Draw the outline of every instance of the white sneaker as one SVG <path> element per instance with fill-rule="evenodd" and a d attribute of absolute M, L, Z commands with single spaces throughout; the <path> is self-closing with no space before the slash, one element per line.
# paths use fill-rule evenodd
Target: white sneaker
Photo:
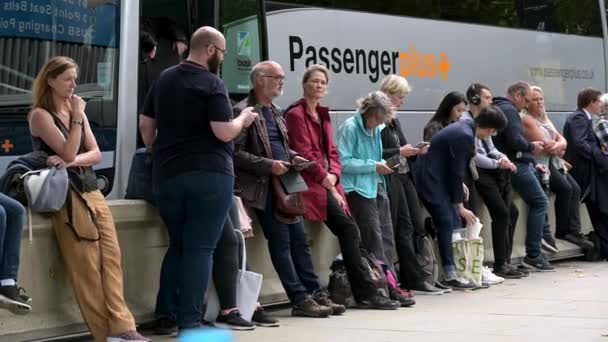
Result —
<path fill-rule="evenodd" d="M 493 269 L 490 268 L 486 266 L 482 266 L 482 282 L 492 285 L 498 284 L 504 282 L 505 279 L 501 277 L 497 276 L 493 273 Z"/>

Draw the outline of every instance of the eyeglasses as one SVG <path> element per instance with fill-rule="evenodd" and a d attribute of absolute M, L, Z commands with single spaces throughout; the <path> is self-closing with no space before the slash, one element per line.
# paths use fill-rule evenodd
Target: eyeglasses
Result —
<path fill-rule="evenodd" d="M 206 46 L 212 46 L 216 49 L 220 51 L 225 55 L 228 53 L 227 49 L 222 49 L 217 46 L 213 44 L 210 44 Z"/>
<path fill-rule="evenodd" d="M 275 75 L 260 75 L 263 77 L 271 78 L 275 80 L 280 82 L 284 82 L 286 78 L 285 76 Z"/>

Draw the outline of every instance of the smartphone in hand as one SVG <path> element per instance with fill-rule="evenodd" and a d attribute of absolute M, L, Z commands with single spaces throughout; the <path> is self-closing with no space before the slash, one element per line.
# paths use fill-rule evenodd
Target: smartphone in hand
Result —
<path fill-rule="evenodd" d="M 425 147 L 428 147 L 430 144 L 430 142 L 422 141 L 415 145 L 416 148 L 421 149 Z"/>

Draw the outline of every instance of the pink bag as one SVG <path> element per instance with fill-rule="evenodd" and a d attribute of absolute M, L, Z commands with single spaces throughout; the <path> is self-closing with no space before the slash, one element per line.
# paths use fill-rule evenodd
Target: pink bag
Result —
<path fill-rule="evenodd" d="M 234 195 L 234 204 L 238 212 L 239 222 L 239 227 L 245 238 L 249 238 L 253 237 L 252 221 L 247 212 L 240 197 Z"/>

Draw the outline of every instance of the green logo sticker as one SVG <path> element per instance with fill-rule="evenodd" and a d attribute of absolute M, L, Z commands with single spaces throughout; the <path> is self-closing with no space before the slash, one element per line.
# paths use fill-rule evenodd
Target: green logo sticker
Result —
<path fill-rule="evenodd" d="M 237 38 L 238 46 L 238 55 L 243 56 L 250 56 L 251 54 L 251 37 L 250 32 L 244 31 L 238 31 L 237 34 L 238 40 Z"/>

